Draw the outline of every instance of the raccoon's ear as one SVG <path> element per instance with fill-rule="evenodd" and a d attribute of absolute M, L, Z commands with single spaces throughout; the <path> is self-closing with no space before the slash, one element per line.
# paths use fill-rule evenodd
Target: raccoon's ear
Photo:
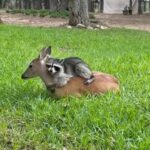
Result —
<path fill-rule="evenodd" d="M 47 55 L 51 55 L 51 46 L 50 46 L 46 48 L 44 48 L 42 49 L 40 54 L 39 57 L 41 60 L 45 58 Z"/>

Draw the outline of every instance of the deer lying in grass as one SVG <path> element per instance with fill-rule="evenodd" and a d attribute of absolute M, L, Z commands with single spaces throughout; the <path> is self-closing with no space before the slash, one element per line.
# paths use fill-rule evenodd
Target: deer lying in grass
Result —
<path fill-rule="evenodd" d="M 70 81 L 65 86 L 61 87 L 54 87 L 54 92 L 55 96 L 59 97 L 63 97 L 69 95 L 80 96 L 86 93 L 95 94 L 99 94 L 104 93 L 110 91 L 118 91 L 119 89 L 119 87 L 118 80 L 112 76 L 111 75 L 99 72 L 94 72 L 95 80 L 91 84 L 87 85 L 84 84 L 84 79 L 79 77 L 72 77 Z M 30 78 L 39 76 L 45 84 L 47 88 L 51 90 L 51 85 L 53 85 L 53 79 L 49 74 L 46 67 L 45 62 L 46 59 L 49 54 L 50 50 L 49 48 L 44 48 L 46 49 L 43 49 L 39 57 L 34 59 L 30 64 L 26 70 L 22 75 L 22 79 L 28 79 Z"/>

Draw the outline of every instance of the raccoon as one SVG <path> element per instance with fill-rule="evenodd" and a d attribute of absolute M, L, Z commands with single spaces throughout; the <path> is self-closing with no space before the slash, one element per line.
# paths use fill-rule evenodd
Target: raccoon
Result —
<path fill-rule="evenodd" d="M 87 64 L 80 58 L 76 57 L 70 57 L 63 59 L 57 59 L 51 57 L 47 58 L 46 63 L 46 65 L 47 69 L 48 67 L 48 72 L 51 74 L 59 73 L 60 76 L 61 74 L 63 77 L 62 79 L 64 79 L 64 75 L 65 76 L 70 75 L 71 77 L 76 76 L 78 76 L 84 78 L 85 80 L 84 84 L 88 84 L 87 85 L 93 82 L 94 80 L 94 76 L 91 70 Z M 60 71 L 61 73 L 60 75 Z M 59 81 L 60 83 L 60 80 Z"/>
<path fill-rule="evenodd" d="M 72 77 L 74 76 L 65 73 L 64 70 L 63 66 L 61 66 L 58 62 L 54 61 L 52 61 L 54 62 L 47 65 L 46 63 L 46 65 L 48 68 L 48 72 L 50 73 L 51 77 L 53 80 L 53 86 L 56 87 L 61 87 L 67 84 L 71 77 Z"/>

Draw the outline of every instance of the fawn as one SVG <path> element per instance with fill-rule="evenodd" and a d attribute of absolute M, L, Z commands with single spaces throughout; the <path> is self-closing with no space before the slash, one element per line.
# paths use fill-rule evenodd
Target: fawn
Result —
<path fill-rule="evenodd" d="M 55 96 L 60 97 L 68 96 L 69 95 L 80 96 L 86 93 L 95 94 L 100 94 L 111 91 L 119 91 L 119 84 L 117 79 L 111 75 L 100 72 L 93 72 L 95 79 L 93 82 L 88 85 L 84 84 L 84 79 L 80 77 L 76 76 L 71 78 L 70 80 L 65 86 L 61 87 L 57 87 L 53 86 L 54 79 L 53 78 L 49 73 L 45 64 L 47 57 L 49 54 L 51 50 L 49 46 L 48 48 L 43 48 L 38 58 L 33 59 L 30 64 L 26 70 L 22 75 L 22 79 L 28 79 L 34 77 L 40 77 L 45 84 L 46 87 L 50 90 L 54 90 L 54 92 Z"/>

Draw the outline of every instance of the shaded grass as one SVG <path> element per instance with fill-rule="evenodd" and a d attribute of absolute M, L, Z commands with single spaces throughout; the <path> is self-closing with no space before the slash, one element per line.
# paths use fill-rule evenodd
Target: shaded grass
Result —
<path fill-rule="evenodd" d="M 0 86 L 0 149 L 61 149 L 65 147 L 69 149 L 149 149 L 150 141 L 150 85 L 149 87 L 150 79 L 150 33 L 146 32 L 130 30 L 120 29 L 103 30 L 97 31 L 57 28 L 44 28 L 22 27 L 1 25 L 0 28 Z M 37 56 L 41 48 L 52 44 L 53 54 L 56 57 L 77 56 L 83 58 L 94 70 L 106 72 L 115 75 L 120 81 L 122 91 L 118 94 L 109 93 L 101 96 L 84 96 L 80 98 L 72 97 L 67 97 L 59 100 L 49 97 L 42 83 L 39 79 L 35 79 L 26 81 L 21 80 L 20 76 L 31 60 Z"/>

